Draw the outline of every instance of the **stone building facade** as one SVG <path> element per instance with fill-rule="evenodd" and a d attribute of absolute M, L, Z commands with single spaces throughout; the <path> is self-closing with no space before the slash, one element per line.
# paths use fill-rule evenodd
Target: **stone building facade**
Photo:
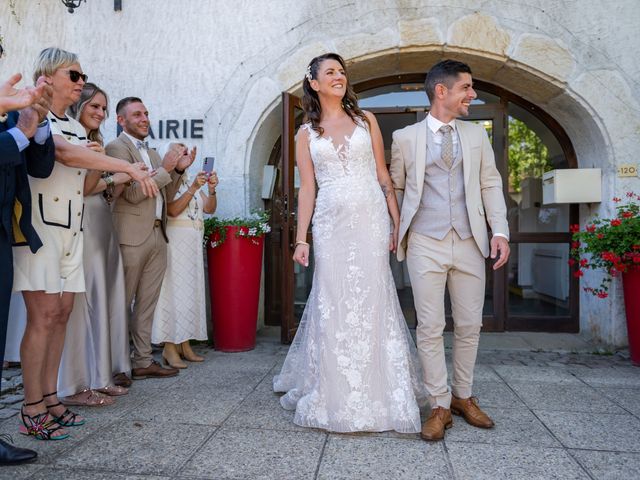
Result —
<path fill-rule="evenodd" d="M 565 131 L 575 151 L 578 168 L 602 168 L 603 203 L 580 205 L 579 220 L 582 225 L 594 215 L 610 216 L 614 211 L 610 199 L 632 189 L 640 193 L 639 177 L 617 177 L 618 165 L 638 163 L 637 151 L 640 132 L 640 102 L 635 94 L 640 79 L 640 38 L 637 34 L 637 0 L 571 2 L 548 0 L 510 1 L 348 0 L 210 0 L 190 1 L 148 0 L 124 1 L 121 12 L 108 0 L 88 0 L 70 16 L 59 1 L 3 1 L 0 5 L 0 30 L 6 55 L 0 62 L 4 78 L 17 70 L 30 78 L 34 59 L 42 48 L 55 45 L 78 53 L 85 73 L 109 93 L 113 105 L 104 131 L 108 140 L 117 134 L 113 103 L 125 95 L 142 96 L 151 113 L 156 145 L 169 136 L 197 146 L 202 155 L 214 155 L 220 178 L 220 215 L 242 215 L 261 205 L 262 170 L 282 132 L 281 92 L 299 93 L 308 60 L 323 52 L 336 51 L 349 61 L 352 82 L 425 71 L 440 58 L 457 58 L 470 64 L 477 79 L 505 89 L 547 112 Z M 601 301 L 580 293 L 580 331 L 609 345 L 625 345 L 626 331 L 620 285 L 614 281 L 612 297 Z M 587 275 L 583 282 L 597 282 L 596 276 Z"/>

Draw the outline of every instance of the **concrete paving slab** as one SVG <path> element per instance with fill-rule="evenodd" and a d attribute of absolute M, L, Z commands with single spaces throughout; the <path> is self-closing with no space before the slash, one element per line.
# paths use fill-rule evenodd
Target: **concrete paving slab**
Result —
<path fill-rule="evenodd" d="M 43 464 L 32 463 L 16 466 L 4 466 L 0 467 L 0 478 L 6 479 L 17 480 L 43 478 L 38 476 L 38 472 L 43 470 Z"/>
<path fill-rule="evenodd" d="M 597 390 L 611 399 L 611 401 L 640 418 L 640 389 L 628 389 L 608 388 L 604 387 L 602 388 L 597 388 Z"/>
<path fill-rule="evenodd" d="M 581 336 L 574 334 L 551 333 L 537 332 L 523 332 L 518 335 L 532 350 L 563 352 L 577 352 L 590 353 L 595 350 L 594 345 Z"/>
<path fill-rule="evenodd" d="M 288 432 L 272 430 L 238 429 L 224 427 L 217 431 L 197 453 L 181 469 L 181 475 L 230 480 L 263 479 L 313 479 L 321 456 L 326 437 L 326 433 L 310 430 L 303 432 Z"/>
<path fill-rule="evenodd" d="M 520 334 L 506 333 L 482 333 L 478 347 L 484 350 L 497 350 L 507 348 L 510 350 L 524 350 L 526 351 L 531 350 L 532 346 Z"/>
<path fill-rule="evenodd" d="M 601 392 L 587 385 L 560 384 L 531 382 L 510 382 L 510 386 L 527 405 L 532 409 L 555 411 L 582 412 L 624 414 L 626 412 L 609 399 Z"/>
<path fill-rule="evenodd" d="M 619 367 L 598 368 L 589 368 L 569 367 L 570 371 L 577 377 L 586 383 L 595 387 L 613 387 L 622 389 L 625 388 L 640 388 L 640 367 Z"/>
<path fill-rule="evenodd" d="M 394 438 L 370 437 L 355 437 L 344 435 L 330 434 L 325 448 L 317 478 L 319 480 L 380 479 L 410 480 L 421 479 L 443 479 L 452 478 L 452 473 L 447 461 L 442 442 L 432 443 L 411 441 Z"/>
<path fill-rule="evenodd" d="M 456 477 L 460 479 L 489 480 L 507 479 L 546 480 L 567 480 L 571 479 L 580 480 L 589 478 L 587 474 L 574 459 L 563 450 L 556 448 L 536 448 L 518 445 L 501 445 L 463 442 L 451 443 L 447 442 L 448 452 Z"/>
<path fill-rule="evenodd" d="M 217 426 L 221 424 L 249 393 L 248 388 L 235 389 L 229 388 L 214 388 L 209 385 L 185 384 L 167 390 L 161 395 L 148 398 L 136 409 L 125 413 L 124 418 L 131 419 L 164 423 L 168 421 L 180 424 L 193 424 Z"/>
<path fill-rule="evenodd" d="M 172 473 L 176 466 L 186 461 L 204 442 L 215 430 L 214 426 L 192 425 L 187 426 L 176 423 L 169 423 L 174 419 L 167 417 L 164 422 L 155 423 L 126 420 L 119 420 L 86 439 L 69 452 L 53 461 L 56 466 L 77 467 L 127 474 L 154 474 L 159 475 Z"/>
<path fill-rule="evenodd" d="M 133 475 L 124 473 L 116 473 L 108 471 L 104 471 L 85 469 L 70 469 L 52 468 L 48 467 L 37 472 L 33 478 L 39 480 L 128 480 L 169 480 L 176 477 L 164 476 Z"/>
<path fill-rule="evenodd" d="M 500 408 L 524 408 L 525 404 L 504 382 L 497 382 L 475 381 L 473 387 L 473 395 L 478 397 L 481 408 L 489 407 Z"/>
<path fill-rule="evenodd" d="M 640 454 L 636 453 L 606 452 L 601 452 L 589 450 L 570 450 L 571 455 L 573 455 L 582 466 L 588 470 L 595 479 L 600 480 L 614 480 L 638 478 L 640 470 Z"/>
<path fill-rule="evenodd" d="M 465 442 L 486 443 L 494 445 L 516 444 L 534 447 L 560 447 L 559 443 L 529 409 L 525 408 L 517 409 L 510 409 L 482 408 L 493 419 L 496 425 L 491 429 L 482 429 L 469 425 L 462 417 L 454 415 L 453 419 L 454 423 L 453 427 L 446 432 L 446 442 Z"/>
<path fill-rule="evenodd" d="M 507 365 L 495 365 L 494 369 L 502 379 L 508 383 L 513 382 L 531 382 L 548 383 L 565 384 L 584 385 L 580 380 L 573 375 L 564 367 L 551 367 Z"/>
<path fill-rule="evenodd" d="M 501 382 L 503 381 L 497 374 L 493 367 L 488 365 L 476 364 L 474 371 L 474 382 Z M 453 369 L 449 368 L 449 373 Z"/>
<path fill-rule="evenodd" d="M 293 422 L 294 412 L 286 410 L 280 406 L 279 400 L 281 396 L 271 391 L 264 391 L 264 387 L 254 391 L 246 397 L 229 418 L 225 425 L 232 427 L 243 427 L 298 431 L 307 431 L 309 429 L 297 426 Z"/>
<path fill-rule="evenodd" d="M 568 448 L 617 451 L 640 452 L 640 445 L 637 441 L 640 430 L 640 420 L 632 415 L 628 414 L 621 415 L 601 413 L 597 414 L 589 413 L 558 412 L 546 411 L 534 411 L 538 417 L 564 446 Z"/>

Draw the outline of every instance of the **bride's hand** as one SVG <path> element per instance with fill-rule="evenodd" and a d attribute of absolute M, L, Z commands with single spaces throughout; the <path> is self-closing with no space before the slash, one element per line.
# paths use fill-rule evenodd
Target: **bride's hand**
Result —
<path fill-rule="evenodd" d="M 293 261 L 307 268 L 309 264 L 309 245 L 302 244 L 298 244 L 295 248 L 293 256 Z"/>
<path fill-rule="evenodd" d="M 394 253 L 396 253 L 398 244 L 399 228 L 397 227 L 396 226 L 390 234 L 390 237 L 389 250 Z"/>

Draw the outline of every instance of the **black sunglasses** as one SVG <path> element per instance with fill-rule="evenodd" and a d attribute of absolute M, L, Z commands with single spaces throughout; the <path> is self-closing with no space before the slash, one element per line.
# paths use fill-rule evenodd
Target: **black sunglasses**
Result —
<path fill-rule="evenodd" d="M 81 77 L 84 83 L 86 83 L 88 79 L 87 75 L 74 70 L 68 70 L 69 77 L 72 82 L 77 83 Z"/>

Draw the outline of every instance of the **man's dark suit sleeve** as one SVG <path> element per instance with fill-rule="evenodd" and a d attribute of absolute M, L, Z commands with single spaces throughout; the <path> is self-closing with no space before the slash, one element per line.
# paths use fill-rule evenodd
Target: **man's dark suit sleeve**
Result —
<path fill-rule="evenodd" d="M 22 157 L 15 140 L 11 134 L 6 131 L 0 132 L 0 166 L 7 166 L 19 164 L 21 161 Z"/>
<path fill-rule="evenodd" d="M 32 139 L 25 151 L 27 164 L 27 170 L 29 175 L 36 178 L 48 178 L 52 171 L 55 163 L 55 151 L 54 142 L 51 134 L 49 134 L 45 143 L 41 145 L 37 143 Z"/>

